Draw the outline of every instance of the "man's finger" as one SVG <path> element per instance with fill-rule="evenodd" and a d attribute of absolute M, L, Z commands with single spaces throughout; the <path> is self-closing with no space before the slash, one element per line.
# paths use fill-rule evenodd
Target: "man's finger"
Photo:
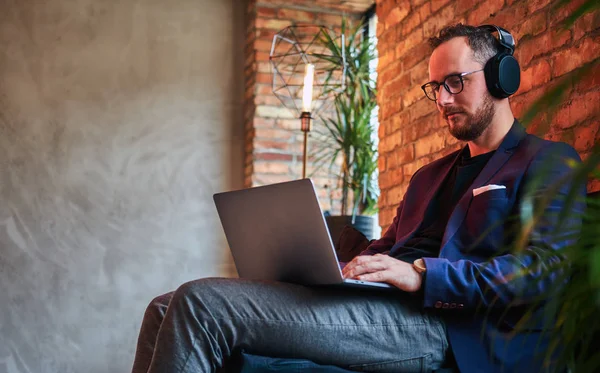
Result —
<path fill-rule="evenodd" d="M 358 275 L 358 279 L 362 281 L 377 282 L 388 282 L 390 279 L 390 274 L 388 270 L 381 270 L 383 271 L 379 271 L 363 274 L 359 276 Z"/>
<path fill-rule="evenodd" d="M 345 273 L 345 278 L 353 278 L 362 274 L 380 271 L 387 269 L 388 267 L 387 263 L 379 260 L 370 260 L 368 261 L 364 261 L 363 263 L 355 265 L 353 268 L 348 269 Z"/>
<path fill-rule="evenodd" d="M 354 276 L 362 273 L 369 272 L 374 270 L 381 269 L 387 266 L 387 264 L 381 264 L 388 262 L 388 255 L 377 254 L 372 256 L 358 256 L 353 259 L 347 264 L 342 268 L 342 275 L 346 278 L 350 278 Z M 373 263 L 379 263 L 379 265 L 373 268 Z"/>
<path fill-rule="evenodd" d="M 359 256 L 358 256 L 354 258 L 348 263 L 346 265 L 342 270 L 343 275 L 344 274 L 348 272 L 354 268 L 358 265 L 365 262 L 365 257 Z"/>

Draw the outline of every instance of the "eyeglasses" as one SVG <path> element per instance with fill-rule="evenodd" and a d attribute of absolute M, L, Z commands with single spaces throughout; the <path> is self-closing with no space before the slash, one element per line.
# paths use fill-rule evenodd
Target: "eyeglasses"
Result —
<path fill-rule="evenodd" d="M 448 75 L 441 84 L 440 83 L 433 81 L 427 83 L 421 86 L 421 87 L 428 99 L 433 101 L 437 101 L 437 93 L 441 85 L 445 88 L 448 93 L 453 94 L 459 94 L 464 88 L 463 77 L 478 72 L 485 70 L 480 68 L 480 70 Z"/>

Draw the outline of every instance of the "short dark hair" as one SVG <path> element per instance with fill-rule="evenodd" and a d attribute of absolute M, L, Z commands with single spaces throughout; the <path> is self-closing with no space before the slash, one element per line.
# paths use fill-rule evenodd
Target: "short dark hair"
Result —
<path fill-rule="evenodd" d="M 434 49 L 443 43 L 457 37 L 466 37 L 467 43 L 473 51 L 474 59 L 484 65 L 488 60 L 499 52 L 499 41 L 488 31 L 474 26 L 459 24 L 447 26 L 440 30 L 438 36 L 429 37 L 429 44 Z"/>

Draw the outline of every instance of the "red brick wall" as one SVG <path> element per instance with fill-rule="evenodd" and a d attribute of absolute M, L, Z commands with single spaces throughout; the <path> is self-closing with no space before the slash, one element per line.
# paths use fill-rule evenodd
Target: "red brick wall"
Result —
<path fill-rule="evenodd" d="M 428 57 L 431 52 L 426 40 L 446 25 L 461 22 L 475 25 L 488 23 L 497 24 L 509 30 L 517 40 L 516 56 L 522 67 L 522 81 L 520 89 L 510 100 L 515 115 L 518 119 L 533 101 L 557 83 L 563 75 L 586 63 L 594 63 L 593 72 L 586 81 L 568 86 L 564 102 L 550 123 L 545 113 L 540 113 L 528 131 L 545 133 L 546 138 L 564 141 L 574 146 L 584 159 L 589 154 L 592 146 L 600 140 L 599 102 L 600 98 L 600 11 L 586 15 L 569 30 L 560 30 L 557 25 L 582 1 L 575 0 L 557 13 L 551 10 L 555 1 L 541 0 L 377 0 L 379 65 L 378 70 L 380 137 L 380 224 L 384 228 L 390 224 L 412 174 L 420 167 L 457 149 L 462 146 L 447 131 L 445 122 L 439 118 L 434 104 L 423 96 L 420 86 L 428 80 Z M 589 190 L 600 190 L 600 185 L 590 183 Z"/>
<path fill-rule="evenodd" d="M 273 38 L 276 33 L 288 26 L 296 24 L 316 24 L 334 28 L 340 27 L 343 14 L 354 19 L 359 18 L 375 0 L 355 0 L 343 2 L 331 0 L 250 0 L 247 7 L 248 19 L 245 70 L 246 103 L 245 114 L 245 186 L 249 187 L 290 180 L 300 179 L 302 171 L 302 156 L 303 134 L 300 130 L 300 121 L 295 115 L 283 106 L 277 97 L 272 94 L 269 55 Z M 332 189 L 334 178 L 319 176 L 313 178 L 318 190 L 322 209 L 338 212 L 340 206 L 334 202 L 330 204 L 330 197 L 338 197 L 340 192 Z M 309 155 L 313 143 L 309 139 Z M 313 171 L 309 163 L 307 174 Z"/>

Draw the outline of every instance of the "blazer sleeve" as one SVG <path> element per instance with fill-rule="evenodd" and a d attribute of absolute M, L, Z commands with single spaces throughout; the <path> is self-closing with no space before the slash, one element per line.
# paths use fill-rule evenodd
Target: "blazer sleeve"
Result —
<path fill-rule="evenodd" d="M 548 276 L 544 274 L 544 268 L 563 259 L 559 250 L 574 243 L 581 231 L 582 216 L 585 205 L 585 185 L 573 185 L 572 180 L 562 184 L 559 189 L 545 205 L 541 218 L 530 232 L 527 243 L 522 253 L 501 255 L 481 263 L 465 260 L 452 261 L 442 258 L 424 258 L 427 270 L 424 280 L 424 307 L 433 307 L 438 302 L 461 305 L 457 308 L 472 309 L 482 306 L 486 308 L 505 308 L 529 303 L 552 286 L 556 276 Z M 516 204 L 523 207 L 525 190 L 534 187 L 534 205 L 540 202 L 546 190 L 559 180 L 570 180 L 571 168 L 567 163 L 565 158 L 581 161 L 576 151 L 565 143 L 551 143 L 542 148 L 530 163 L 523 180 Z M 577 202 L 571 204 L 568 219 L 559 226 L 559 213 L 566 208 L 564 198 L 572 188 L 577 188 Z M 548 168 L 549 160 L 553 166 Z M 560 159 L 555 158 L 557 154 Z"/>

